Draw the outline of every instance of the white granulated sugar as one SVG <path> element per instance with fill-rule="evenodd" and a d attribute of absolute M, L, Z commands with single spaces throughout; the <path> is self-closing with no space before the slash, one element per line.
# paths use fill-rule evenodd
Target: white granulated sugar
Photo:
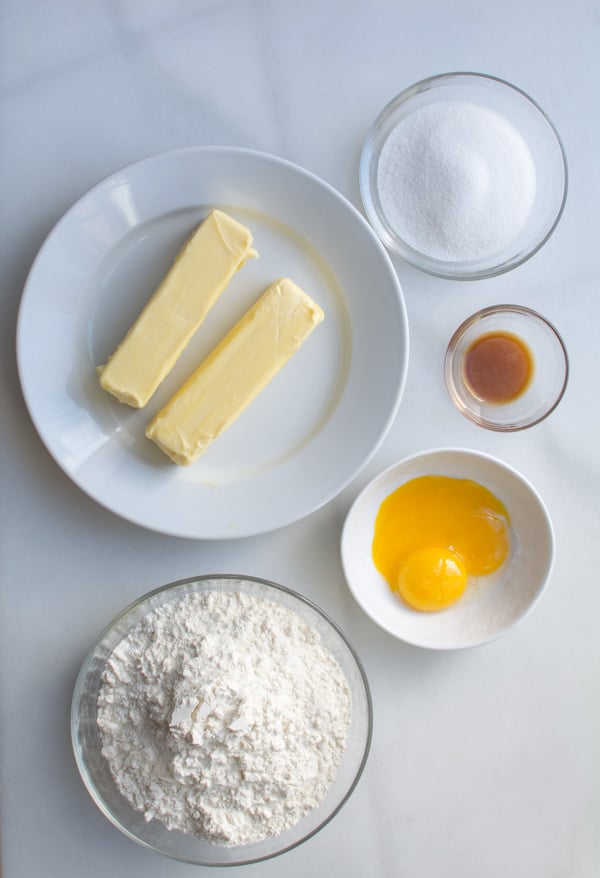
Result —
<path fill-rule="evenodd" d="M 454 262 L 485 259 L 500 253 L 516 238 L 530 216 L 536 193 L 536 173 L 533 159 L 527 143 L 509 120 L 488 108 L 466 102 L 452 101 L 431 104 L 416 110 L 398 123 L 382 146 L 377 172 L 377 185 L 381 207 L 391 228 L 411 247 L 435 259 Z"/>
<path fill-rule="evenodd" d="M 156 818 L 168 828 L 193 833 L 219 843 L 233 845 L 254 842 L 285 831 L 323 800 L 332 782 L 345 747 L 351 715 L 351 697 L 345 677 L 332 655 L 322 645 L 319 633 L 291 611 L 266 599 L 238 592 L 207 592 L 187 595 L 148 614 L 115 649 L 107 663 L 98 700 L 98 723 L 105 757 L 121 794 L 149 820 Z"/>

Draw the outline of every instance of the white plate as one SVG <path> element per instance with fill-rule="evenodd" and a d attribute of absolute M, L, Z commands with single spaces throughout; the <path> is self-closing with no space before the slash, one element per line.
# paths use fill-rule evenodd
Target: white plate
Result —
<path fill-rule="evenodd" d="M 367 222 L 341 195 L 309 172 L 272 156 L 235 148 L 199 147 L 154 156 L 127 167 L 96 186 L 68 211 L 46 240 L 29 274 L 20 309 L 17 338 L 20 379 L 31 417 L 50 453 L 73 481 L 98 502 L 127 519 L 157 531 L 190 538 L 228 538 L 265 532 L 302 518 L 336 496 L 363 467 L 385 436 L 399 405 L 407 370 L 408 328 L 402 292 L 392 264 Z M 143 434 L 147 423 L 204 356 L 273 279 L 287 274 L 318 301 L 327 316 L 305 345 L 226 433 L 190 468 L 175 467 Z M 239 271 L 174 369 L 142 411 L 121 405 L 99 387 L 94 367 L 105 362 L 170 265 L 182 243 L 211 207 L 223 208 L 251 228 L 260 257 Z"/>
<path fill-rule="evenodd" d="M 383 471 L 364 488 L 350 509 L 342 533 L 341 547 L 342 563 L 349 588 L 362 609 L 380 626 L 394 636 L 414 645 L 434 649 L 455 649 L 479 645 L 499 637 L 527 616 L 538 603 L 550 577 L 554 556 L 554 537 L 551 522 L 544 503 L 531 484 L 519 473 L 499 460 L 483 453 L 462 449 L 435 449 L 406 458 Z M 375 566 L 372 557 L 372 546 L 376 516 L 383 500 L 406 481 L 425 475 L 442 475 L 473 480 L 483 485 L 503 502 L 510 516 L 512 545 L 509 558 L 499 570 L 488 576 L 472 579 L 460 600 L 441 612 L 421 612 L 414 610 L 395 595 Z"/>

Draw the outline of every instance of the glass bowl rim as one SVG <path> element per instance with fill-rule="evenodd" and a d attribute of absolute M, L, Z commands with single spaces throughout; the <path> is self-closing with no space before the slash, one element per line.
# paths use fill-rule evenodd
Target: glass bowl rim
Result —
<path fill-rule="evenodd" d="M 522 88 L 498 76 L 479 72 L 458 70 L 429 76 L 415 82 L 394 96 L 381 110 L 368 130 L 360 155 L 359 168 L 359 186 L 363 207 L 374 230 L 386 248 L 409 265 L 430 275 L 444 279 L 460 281 L 482 280 L 500 275 L 522 265 L 535 255 L 547 242 L 556 230 L 565 209 L 569 186 L 568 165 L 565 148 L 559 133 L 551 118 L 541 105 Z M 478 80 L 505 87 L 523 99 L 537 111 L 547 124 L 556 141 L 562 161 L 562 195 L 558 209 L 552 222 L 541 239 L 518 258 L 513 258 L 476 270 L 464 268 L 471 263 L 463 261 L 452 262 L 433 258 L 413 248 L 397 235 L 390 232 L 382 222 L 375 206 L 370 179 L 370 170 L 373 162 L 378 159 L 383 143 L 374 151 L 373 146 L 381 127 L 394 112 L 417 94 L 432 86 L 442 85 L 451 80 L 469 80 Z M 381 238 L 380 225 L 386 233 L 385 238 Z"/>
<path fill-rule="evenodd" d="M 444 358 L 444 372 L 447 389 L 452 401 L 463 416 L 477 425 L 496 432 L 517 432 L 532 427 L 546 419 L 557 407 L 565 394 L 570 374 L 569 356 L 561 335 L 552 322 L 535 310 L 526 306 L 511 304 L 500 304 L 481 309 L 467 317 L 457 328 L 448 342 Z M 502 424 L 479 415 L 466 405 L 457 390 L 452 375 L 452 366 L 458 343 L 468 330 L 482 320 L 497 314 L 515 314 L 542 325 L 557 344 L 557 349 L 562 355 L 564 370 L 561 386 L 552 404 L 536 417 L 527 419 L 515 424 Z"/>
<path fill-rule="evenodd" d="M 182 578 L 152 589 L 131 602 L 106 624 L 83 659 L 73 690 L 70 712 L 70 730 L 72 750 L 79 775 L 93 802 L 115 828 L 139 845 L 178 862 L 217 868 L 248 865 L 273 859 L 299 846 L 322 830 L 339 812 L 351 797 L 358 784 L 367 763 L 373 737 L 373 704 L 369 681 L 363 664 L 353 644 L 332 617 L 311 599 L 296 591 L 275 581 L 251 575 L 228 573 L 215 573 Z M 201 584 L 209 581 L 248 582 L 285 594 L 294 601 L 303 604 L 318 615 L 335 633 L 343 643 L 356 667 L 364 693 L 364 706 L 366 710 L 366 733 L 360 760 L 351 783 L 338 803 L 318 824 L 295 841 L 267 854 L 219 863 L 206 863 L 199 860 L 179 857 L 139 837 L 120 821 L 105 802 L 97 789 L 93 778 L 89 772 L 77 741 L 80 706 L 86 691 L 84 684 L 98 650 L 106 638 L 128 616 L 160 594 L 188 585 Z"/>

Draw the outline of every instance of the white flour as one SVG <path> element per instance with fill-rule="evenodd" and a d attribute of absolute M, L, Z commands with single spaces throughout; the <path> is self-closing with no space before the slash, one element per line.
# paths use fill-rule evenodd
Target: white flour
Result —
<path fill-rule="evenodd" d="M 98 700 L 98 722 L 105 755 L 118 788 L 128 801 L 149 820 L 156 818 L 168 827 L 230 845 L 254 842 L 286 830 L 322 801 L 332 782 L 345 745 L 350 720 L 351 699 L 346 680 L 334 657 L 321 645 L 319 634 L 296 614 L 266 599 L 236 592 L 209 592 L 189 595 L 149 613 L 117 647 L 107 663 Z"/>

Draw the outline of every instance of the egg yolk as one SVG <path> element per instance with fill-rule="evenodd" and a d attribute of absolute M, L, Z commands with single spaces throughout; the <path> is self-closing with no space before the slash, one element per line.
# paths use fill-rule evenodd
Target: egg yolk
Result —
<path fill-rule="evenodd" d="M 410 553 L 399 567 L 396 580 L 396 588 L 403 599 L 413 608 L 424 611 L 436 611 L 445 608 L 455 602 L 464 592 L 467 580 L 467 573 L 464 563 L 455 553 L 434 547 L 418 549 Z"/>
<path fill-rule="evenodd" d="M 378 511 L 372 548 L 373 561 L 388 583 L 409 605 L 419 610 L 432 611 L 442 609 L 454 603 L 463 594 L 469 576 L 484 576 L 498 569 L 507 558 L 510 546 L 508 513 L 502 502 L 483 486 L 471 480 L 440 476 L 422 476 L 405 483 L 383 501 Z"/>

